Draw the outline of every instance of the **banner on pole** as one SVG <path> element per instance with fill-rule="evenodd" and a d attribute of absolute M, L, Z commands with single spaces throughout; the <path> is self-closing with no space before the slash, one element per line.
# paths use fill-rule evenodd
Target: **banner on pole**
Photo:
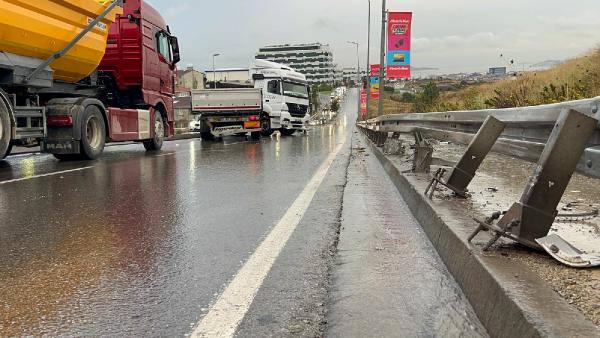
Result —
<path fill-rule="evenodd" d="M 378 76 L 374 76 L 370 78 L 370 83 L 371 93 L 370 91 L 371 98 L 376 99 L 377 99 L 380 97 L 379 86 L 379 78 Z"/>
<path fill-rule="evenodd" d="M 360 98 L 360 111 L 361 119 L 365 120 L 363 119 L 365 118 L 367 111 L 367 94 L 365 90 L 361 89 Z"/>
<path fill-rule="evenodd" d="M 388 41 L 387 54 L 387 78 L 410 78 L 411 72 L 411 42 L 412 16 L 412 12 L 389 12 L 388 15 L 387 43 Z"/>
<path fill-rule="evenodd" d="M 373 64 L 371 65 L 370 66 L 370 76 L 373 77 L 378 77 L 380 74 L 380 68 L 381 68 L 379 64 Z"/>

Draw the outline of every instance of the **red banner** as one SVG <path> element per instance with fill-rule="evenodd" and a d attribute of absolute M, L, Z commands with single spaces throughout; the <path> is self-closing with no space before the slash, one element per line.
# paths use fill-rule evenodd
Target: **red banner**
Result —
<path fill-rule="evenodd" d="M 380 64 L 374 64 L 370 65 L 370 77 L 379 77 L 380 73 Z"/>
<path fill-rule="evenodd" d="M 387 78 L 410 78 L 411 52 L 412 12 L 388 12 L 388 26 L 387 33 L 388 37 L 387 64 Z"/>
<path fill-rule="evenodd" d="M 365 117 L 367 112 L 367 94 L 365 90 L 361 89 L 360 98 L 360 115 L 362 120 L 364 120 Z"/>

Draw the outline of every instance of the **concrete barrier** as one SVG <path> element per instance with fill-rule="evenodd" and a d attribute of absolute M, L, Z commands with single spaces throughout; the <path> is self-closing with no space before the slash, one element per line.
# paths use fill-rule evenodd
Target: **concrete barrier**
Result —
<path fill-rule="evenodd" d="M 534 273 L 528 270 L 523 264 L 483 253 L 480 248 L 467 242 L 468 237 L 476 224 L 467 214 L 445 207 L 443 201 L 431 201 L 422 193 L 429 181 L 429 175 L 414 176 L 405 175 L 371 141 L 364 137 L 428 236 L 440 256 L 468 298 L 480 320 L 492 337 L 600 337 L 600 331 L 577 310 L 571 306 Z"/>

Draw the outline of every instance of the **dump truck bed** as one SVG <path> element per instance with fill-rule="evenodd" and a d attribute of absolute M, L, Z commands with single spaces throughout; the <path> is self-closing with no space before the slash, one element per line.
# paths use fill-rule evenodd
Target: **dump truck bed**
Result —
<path fill-rule="evenodd" d="M 37 59 L 45 60 L 63 48 L 94 19 L 100 15 L 113 1 L 98 0 L 0 0 L 0 52 L 4 52 Z M 77 82 L 89 75 L 97 68 L 105 53 L 109 28 L 122 9 L 117 7 L 91 31 L 84 36 L 65 56 L 57 60 L 50 65 L 54 72 L 54 80 L 69 82 Z"/>

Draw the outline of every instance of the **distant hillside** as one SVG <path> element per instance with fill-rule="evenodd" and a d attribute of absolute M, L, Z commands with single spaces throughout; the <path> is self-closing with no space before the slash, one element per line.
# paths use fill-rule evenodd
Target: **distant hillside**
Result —
<path fill-rule="evenodd" d="M 498 108 L 505 108 L 553 103 L 600 96 L 600 49 L 577 58 L 561 62 L 546 70 L 521 73 L 514 77 L 506 78 L 492 83 L 469 86 L 457 92 L 445 94 L 439 100 L 432 110 L 444 110 Z"/>
<path fill-rule="evenodd" d="M 439 68 L 431 67 L 417 67 L 411 66 L 411 70 L 414 71 L 428 71 L 439 70 Z"/>
<path fill-rule="evenodd" d="M 556 60 L 547 60 L 542 62 L 536 63 L 530 66 L 530 70 L 545 70 L 553 67 L 558 65 L 562 63 L 562 61 Z"/>

